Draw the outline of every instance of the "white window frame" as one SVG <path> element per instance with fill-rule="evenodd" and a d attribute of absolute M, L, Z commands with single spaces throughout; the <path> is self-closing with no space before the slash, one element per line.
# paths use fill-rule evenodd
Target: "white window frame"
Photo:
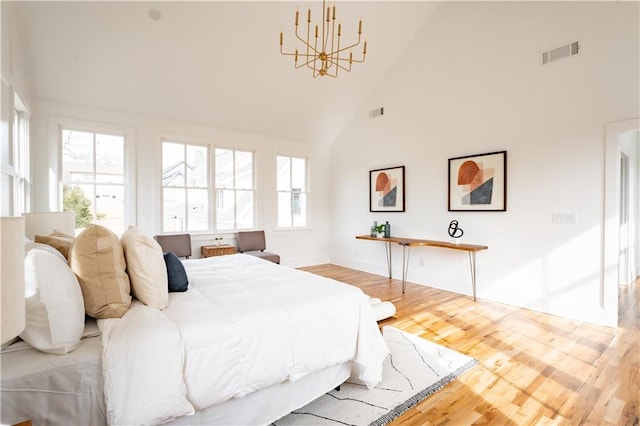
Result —
<path fill-rule="evenodd" d="M 136 189 L 135 156 L 135 129 L 130 127 L 113 124 L 80 119 L 53 116 L 50 122 L 50 132 L 56 135 L 57 141 L 57 194 L 56 201 L 58 210 L 62 211 L 63 207 L 62 157 L 63 147 L 62 133 L 63 129 L 76 131 L 115 135 L 124 137 L 124 198 L 125 202 L 124 215 L 124 224 L 122 232 L 126 230 L 129 225 L 135 224 L 136 212 L 136 197 L 135 193 Z"/>
<path fill-rule="evenodd" d="M 293 230 L 306 229 L 310 227 L 310 206 L 311 202 L 310 189 L 310 163 L 309 156 L 298 154 L 280 153 L 275 155 L 275 175 L 276 197 L 276 227 L 280 230 Z M 291 213 L 291 224 L 281 227 L 278 215 L 279 209 L 279 194 L 282 193 L 294 194 L 293 188 L 287 191 L 279 190 L 277 170 L 278 157 L 286 157 L 291 162 L 293 158 L 297 159 L 301 159 L 305 161 L 305 191 L 298 192 L 306 195 L 306 207 L 305 211 L 306 215 L 305 220 L 305 225 L 293 225 L 293 211 Z M 290 166 L 290 175 L 289 180 L 292 181 L 292 169 Z M 294 206 L 292 201 L 291 206 L 293 210 Z"/>
<path fill-rule="evenodd" d="M 26 107 L 19 97 L 15 95 L 15 101 L 14 116 L 12 140 L 14 165 L 13 194 L 13 212 L 16 216 L 30 211 L 30 158 L 29 113 Z"/>
<path fill-rule="evenodd" d="M 256 150 L 252 148 L 220 145 L 217 144 L 213 146 L 211 157 L 213 173 L 211 177 L 214 194 L 213 201 L 213 213 L 212 215 L 214 220 L 213 227 L 216 232 L 233 233 L 233 232 L 257 229 L 258 196 L 257 185 L 257 157 Z M 237 188 L 235 184 L 235 168 L 234 171 L 234 188 L 220 188 L 216 186 L 216 171 L 215 162 L 217 149 L 234 151 L 234 158 L 236 152 L 252 153 L 252 189 L 242 188 Z M 252 227 L 248 228 L 238 228 L 236 220 L 236 206 L 234 203 L 234 227 L 230 229 L 217 229 L 218 216 L 219 191 L 223 190 L 244 191 L 253 191 L 253 208 Z"/>
<path fill-rule="evenodd" d="M 2 144 L 0 156 L 0 192 L 2 201 L 1 216 L 18 216 L 30 210 L 30 194 L 31 190 L 30 171 L 30 144 L 29 129 L 30 113 L 17 94 L 3 78 L 0 91 L 2 100 L 2 115 L 1 119 L 2 125 Z"/>

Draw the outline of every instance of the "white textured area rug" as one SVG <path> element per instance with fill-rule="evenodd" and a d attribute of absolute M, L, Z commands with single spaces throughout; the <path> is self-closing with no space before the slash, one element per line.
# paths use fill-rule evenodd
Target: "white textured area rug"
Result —
<path fill-rule="evenodd" d="M 383 328 L 383 336 L 390 350 L 390 354 L 385 361 L 382 381 L 371 391 L 351 377 L 337 390 L 332 391 L 273 423 L 274 426 L 299 425 L 385 425 L 477 364 L 476 360 L 455 351 L 392 327 L 387 326 Z"/>

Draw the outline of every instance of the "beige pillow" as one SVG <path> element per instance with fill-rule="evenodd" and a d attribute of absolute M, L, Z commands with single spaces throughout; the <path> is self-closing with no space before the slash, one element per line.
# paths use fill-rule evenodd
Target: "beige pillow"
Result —
<path fill-rule="evenodd" d="M 167 273 L 161 246 L 151 237 L 133 227 L 129 228 L 122 236 L 121 240 L 127 266 L 127 273 L 130 279 L 132 295 L 145 304 L 163 310 L 168 306 L 168 282 Z"/>
<path fill-rule="evenodd" d="M 78 235 L 75 242 L 71 248 L 69 258 L 69 265 L 77 276 L 82 290 L 85 308 L 87 315 L 97 318 L 119 318 L 127 311 L 131 303 L 130 286 L 129 279 L 125 271 L 126 265 L 122 247 L 118 236 L 110 230 L 99 225 L 91 225 Z"/>
<path fill-rule="evenodd" d="M 47 236 L 35 235 L 34 240 L 37 243 L 43 243 L 48 245 L 56 249 L 67 259 L 69 258 L 69 251 L 75 240 L 75 237 L 64 233 L 63 231 L 54 230 L 51 234 Z"/>

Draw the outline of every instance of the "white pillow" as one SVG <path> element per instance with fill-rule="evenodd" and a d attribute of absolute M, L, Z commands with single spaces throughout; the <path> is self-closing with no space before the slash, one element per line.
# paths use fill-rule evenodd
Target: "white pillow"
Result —
<path fill-rule="evenodd" d="M 35 248 L 29 251 L 25 258 L 26 329 L 19 336 L 33 347 L 41 351 L 56 354 L 64 354 L 73 350 L 79 345 L 84 328 L 84 320 L 85 314 L 83 298 L 77 278 L 64 260 L 49 251 Z"/>
<path fill-rule="evenodd" d="M 126 271 L 130 279 L 132 295 L 145 304 L 163 310 L 169 305 L 167 271 L 161 246 L 151 237 L 132 226 L 121 237 L 122 244 L 127 266 Z"/>

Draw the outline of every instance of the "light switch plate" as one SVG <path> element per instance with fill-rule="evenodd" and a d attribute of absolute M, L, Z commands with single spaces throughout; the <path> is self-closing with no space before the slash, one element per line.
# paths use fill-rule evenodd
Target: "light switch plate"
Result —
<path fill-rule="evenodd" d="M 552 212 L 552 222 L 556 224 L 576 224 L 576 212 L 559 211 L 561 212 Z"/>

